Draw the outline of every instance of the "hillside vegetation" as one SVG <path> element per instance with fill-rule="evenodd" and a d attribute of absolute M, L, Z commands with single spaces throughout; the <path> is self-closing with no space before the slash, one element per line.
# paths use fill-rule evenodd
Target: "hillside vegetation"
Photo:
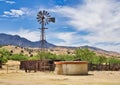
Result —
<path fill-rule="evenodd" d="M 9 47 L 4 46 L 6 47 L 1 47 L 0 50 L 0 62 L 2 63 L 6 63 L 8 59 L 9 60 L 16 60 L 20 61 L 25 60 L 32 60 L 47 59 L 57 60 L 68 61 L 72 61 L 76 60 L 89 61 L 87 62 L 96 64 L 107 63 L 120 63 L 120 59 L 113 57 L 107 57 L 103 55 L 98 55 L 93 51 L 88 50 L 90 49 L 85 48 L 81 49 L 77 49 L 73 51 L 69 50 L 65 51 L 68 53 L 66 54 L 53 54 L 53 50 L 52 52 L 47 51 L 49 52 L 42 52 L 42 53 L 37 50 L 33 49 L 35 50 L 24 48 L 22 48 L 14 46 L 7 46 Z M 63 49 L 64 51 L 66 50 L 64 49 Z"/>

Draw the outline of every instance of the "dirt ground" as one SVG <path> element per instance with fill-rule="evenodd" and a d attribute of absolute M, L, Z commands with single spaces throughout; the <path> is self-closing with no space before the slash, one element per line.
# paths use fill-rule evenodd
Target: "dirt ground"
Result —
<path fill-rule="evenodd" d="M 120 71 L 115 71 L 117 72 L 113 71 L 89 71 L 89 74 L 87 75 L 57 75 L 52 72 L 38 72 L 34 73 L 34 72 L 29 73 L 25 73 L 24 71 L 17 70 L 19 71 L 8 71 L 8 73 L 5 72 L 7 71 L 2 71 L 0 70 L 1 71 L 0 74 L 0 85 L 120 85 Z"/>
<path fill-rule="evenodd" d="M 3 66 L 3 69 L 0 69 L 0 85 L 120 85 L 120 71 L 90 71 L 89 70 L 88 75 L 57 75 L 53 73 L 55 72 L 38 72 L 34 73 L 34 72 L 29 73 L 25 73 L 25 71 L 23 70 L 19 70 L 19 62 L 13 61 L 9 61 L 7 64 L 7 65 Z M 7 67 L 8 66 L 8 69 Z"/>

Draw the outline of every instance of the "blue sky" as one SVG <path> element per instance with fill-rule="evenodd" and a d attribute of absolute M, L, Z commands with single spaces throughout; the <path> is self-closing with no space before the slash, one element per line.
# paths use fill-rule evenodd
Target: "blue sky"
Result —
<path fill-rule="evenodd" d="M 110 51 L 115 51 L 120 52 L 120 0 L 0 0 L 0 33 L 5 33 L 15 35 L 20 35 L 20 36 L 32 41 L 38 41 L 40 38 L 40 31 L 38 28 L 42 27 L 41 26 L 37 21 L 36 17 L 38 12 L 41 10 L 45 10 L 49 12 L 51 16 L 56 18 L 56 22 L 54 23 L 50 23 L 45 26 L 49 29 L 47 30 L 46 31 L 46 37 L 47 41 L 56 45 L 65 46 L 80 46 L 87 45 L 96 47 L 104 49 Z"/>

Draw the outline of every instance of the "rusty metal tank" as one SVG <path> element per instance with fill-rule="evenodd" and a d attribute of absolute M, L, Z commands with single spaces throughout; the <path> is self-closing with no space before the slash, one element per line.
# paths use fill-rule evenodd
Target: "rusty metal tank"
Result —
<path fill-rule="evenodd" d="M 84 74 L 84 75 L 88 74 L 88 62 L 86 61 L 61 61 L 59 62 L 55 62 L 55 66 L 56 65 L 54 73 L 57 74 L 70 75 L 75 75 Z"/>

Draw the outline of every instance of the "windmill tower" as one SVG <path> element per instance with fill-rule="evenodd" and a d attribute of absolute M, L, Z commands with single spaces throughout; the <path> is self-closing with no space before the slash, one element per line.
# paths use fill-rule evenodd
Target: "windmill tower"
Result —
<path fill-rule="evenodd" d="M 45 50 L 47 47 L 47 43 L 45 35 L 45 30 L 49 28 L 45 28 L 46 25 L 50 23 L 48 22 L 53 22 L 54 23 L 55 22 L 55 18 L 50 16 L 50 15 L 47 11 L 43 10 L 44 11 L 39 11 L 37 15 L 37 19 L 39 24 L 41 24 L 41 28 L 38 28 L 41 30 L 40 41 L 40 46 L 41 52 L 45 52 Z"/>

